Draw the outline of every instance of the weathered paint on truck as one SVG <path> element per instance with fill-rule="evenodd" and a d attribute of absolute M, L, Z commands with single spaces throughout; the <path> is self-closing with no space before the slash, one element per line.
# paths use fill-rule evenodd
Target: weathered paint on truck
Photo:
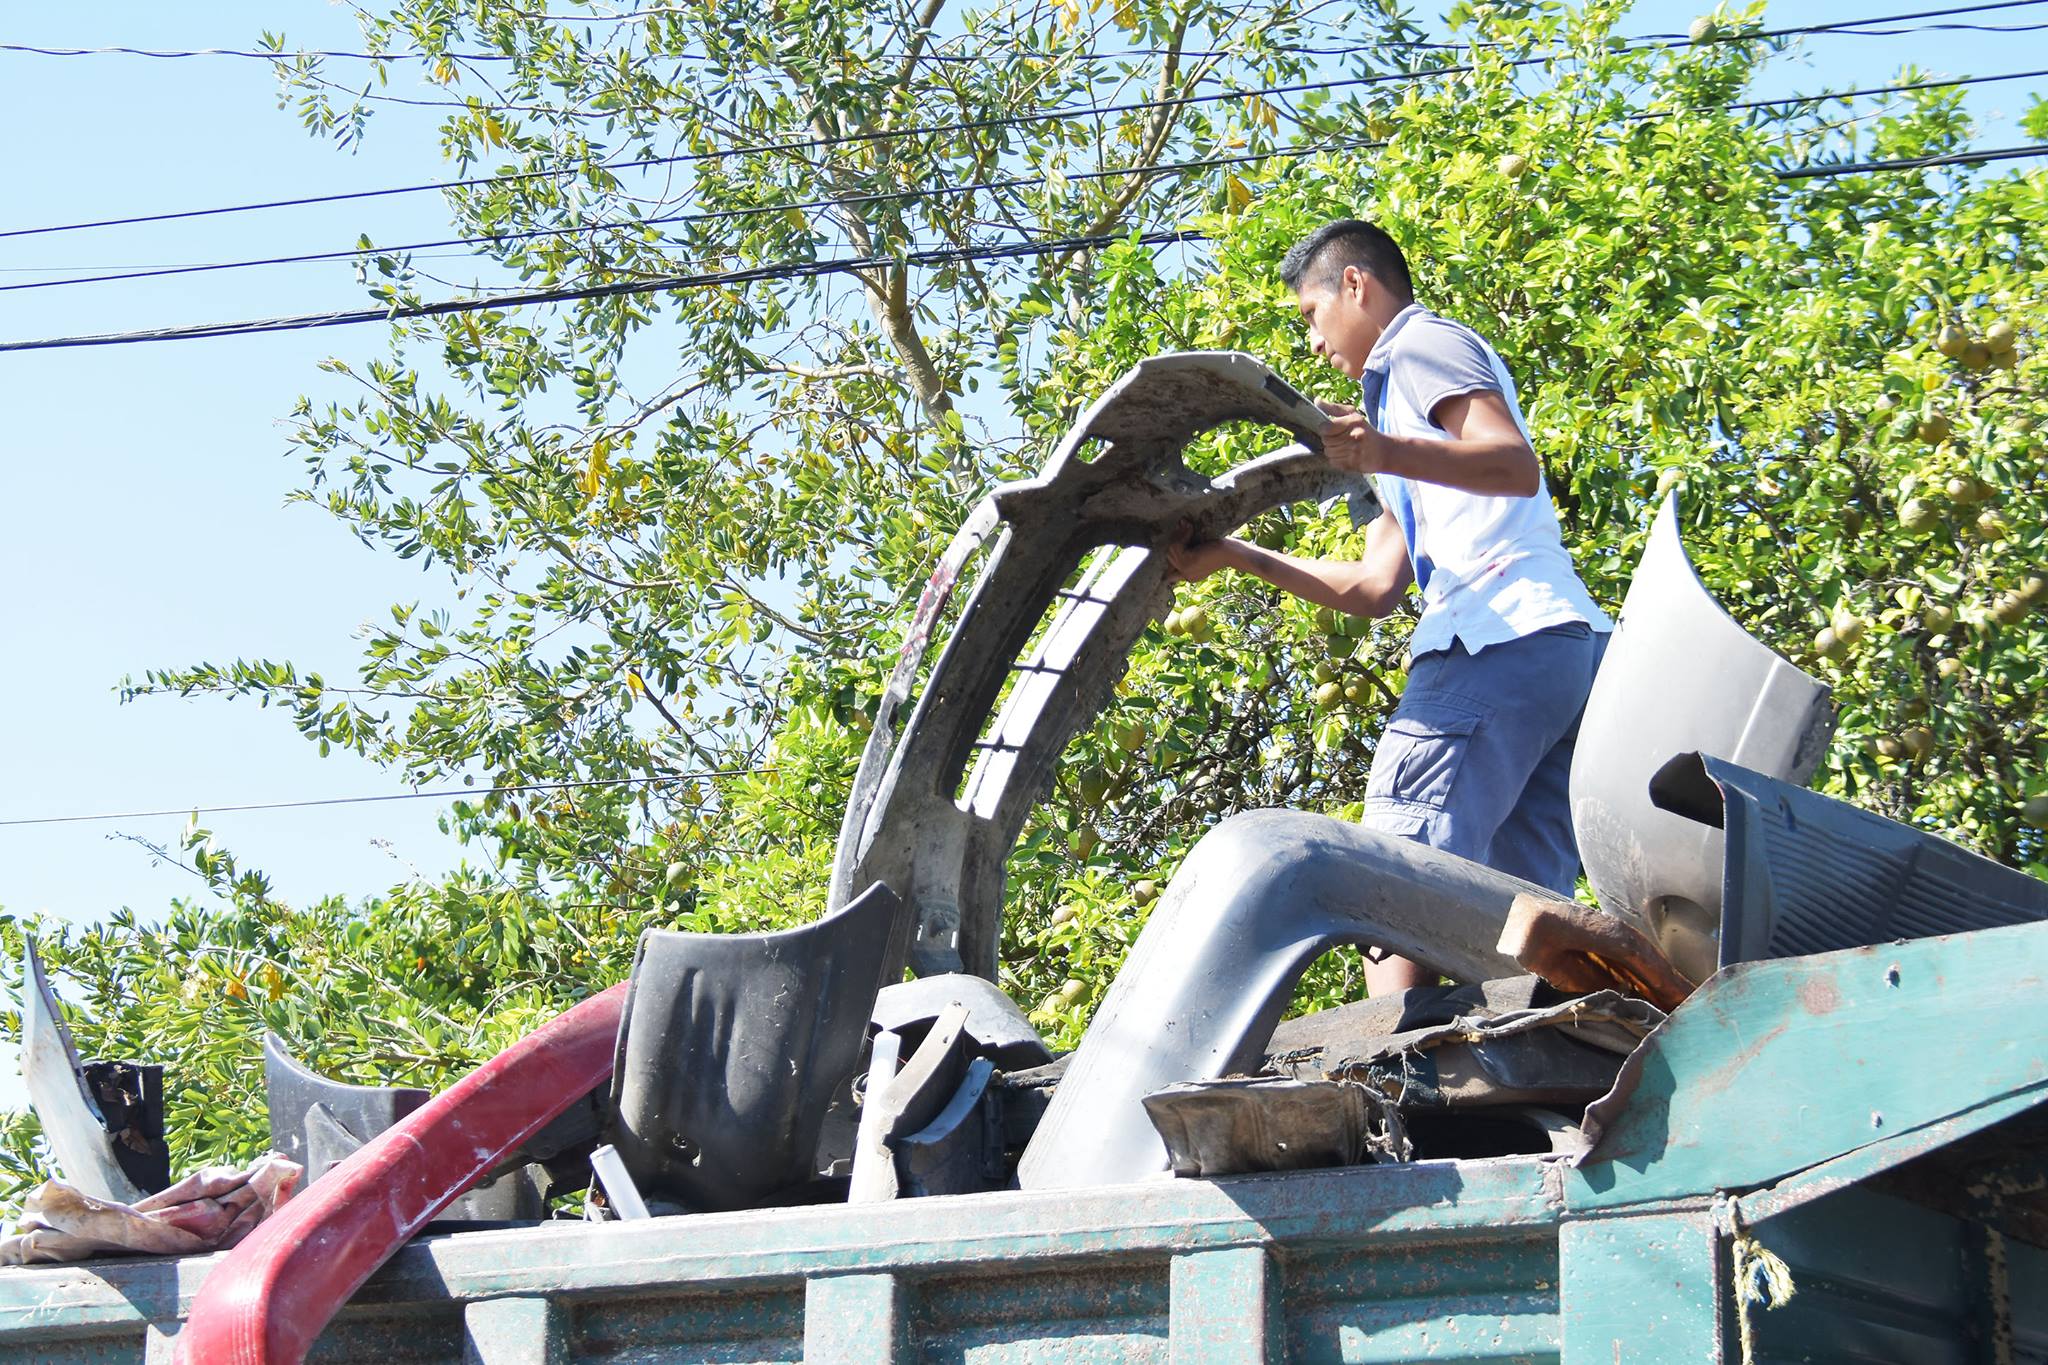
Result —
<path fill-rule="evenodd" d="M 1557 1157 L 1421 1162 L 1215 1181 L 1168 1180 L 1086 1191 L 1015 1192 L 422 1238 L 381 1269 L 321 1339 L 312 1359 L 536 1364 L 560 1361 L 1074 1362 L 1117 1361 L 1501 1362 L 1840 1361 L 2048 1361 L 2048 1213 L 2040 1105 L 2048 1096 L 2048 925 L 2030 925 L 1731 968 L 1714 978 L 1638 1051 L 1613 1102 L 1596 1106 L 1602 1142 L 1579 1166 Z M 43 1361 L 161 1360 L 214 1257 L 20 1269 L 0 1274 L 0 1358 Z M 1739 1306 L 1736 1276 L 1777 1258 L 1797 1291 L 1784 1307 Z"/>

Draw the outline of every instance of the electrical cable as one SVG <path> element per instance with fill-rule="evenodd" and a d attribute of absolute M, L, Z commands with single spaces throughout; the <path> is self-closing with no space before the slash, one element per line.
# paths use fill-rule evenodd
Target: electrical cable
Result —
<path fill-rule="evenodd" d="M 1469 65 L 1445 65 L 1418 71 L 1389 72 L 1329 81 L 1252 88 L 1110 105 L 1067 106 L 1027 115 L 1010 115 L 924 127 L 883 129 L 831 137 L 762 144 L 600 164 L 608 173 L 747 156 L 796 152 L 922 136 L 977 131 L 1038 121 L 1078 119 L 1220 101 L 1309 92 L 1358 85 L 1414 82 L 1472 71 Z M 293 198 L 0 231 L 0 239 L 125 226 L 510 183 L 536 179 L 560 179 L 584 173 L 589 168 L 560 168 Z M 1836 31 L 1845 25 L 1877 23 L 2041 4 L 2048 0 L 2001 0 L 1997 2 L 1901 15 L 1877 16 L 1779 30 L 1717 35 L 1713 43 Z M 1691 39 L 1656 35 L 1654 41 L 1634 37 L 1622 41 L 1631 46 L 1684 46 Z M 1529 57 L 1510 63 L 1516 66 L 1546 63 L 1550 57 Z"/>
<path fill-rule="evenodd" d="M 450 788 L 359 796 L 108 813 L 0 819 L 0 828 L 115 821 L 177 816 L 190 816 L 340 806 L 410 800 L 476 797 L 500 794 L 657 784 L 759 774 L 779 770 L 773 767 L 712 770 L 608 779 L 594 779 L 502 785 L 479 788 Z"/>
<path fill-rule="evenodd" d="M 512 242 L 619 231 L 632 232 L 654 226 L 739 219 L 747 217 L 857 207 L 876 203 L 926 200 L 1044 185 L 1050 177 L 1037 175 L 930 188 L 885 191 L 833 198 L 651 216 L 647 218 L 356 248 L 223 262 L 128 268 L 61 279 L 0 284 L 0 293 L 284 265 L 360 259 L 367 256 L 392 256 L 450 247 L 492 247 Z M 1933 80 L 1805 95 L 1753 100 L 1718 107 L 1732 112 L 2047 77 L 2048 68 L 2002 74 Z M 1065 174 L 1068 182 L 1210 168 L 1250 161 L 1377 147 L 1383 143 L 1356 141 L 1185 162 L 1165 162 Z M 1703 110 L 1653 110 L 1630 115 L 1631 121 L 1649 121 Z"/>
<path fill-rule="evenodd" d="M 1776 177 L 1782 181 L 1823 178 L 1954 165 L 1973 165 L 1979 163 L 2048 156 L 2048 142 L 2011 147 L 1929 155 L 1921 157 L 1844 163 L 1827 163 L 1775 171 Z"/>
<path fill-rule="evenodd" d="M 0 43 L 0 52 L 68 58 L 115 55 L 159 59 L 215 57 L 277 61 L 304 58 L 373 61 L 447 60 L 476 62 L 517 60 L 516 54 L 471 52 L 401 53 L 336 50 L 151 49 L 123 46 L 72 48 Z M 1876 16 L 1752 33 L 1740 32 L 1713 39 L 1723 41 L 1836 33 L 1870 24 L 1900 22 L 2014 8 L 2043 3 L 2048 0 L 1999 0 L 1995 3 L 1982 3 L 1897 15 Z M 1385 50 L 1466 50 L 1471 47 L 1496 48 L 1507 44 L 1396 39 L 1376 43 L 1324 47 L 1281 43 L 1275 48 L 1304 55 L 1333 56 Z M 1077 55 L 1088 61 L 1112 61 L 1166 55 L 1167 49 L 1139 48 Z M 565 24 L 638 21 L 634 16 L 538 16 L 545 22 Z M 1693 41 L 1684 33 L 1635 34 L 1624 41 L 1632 43 Z M 923 54 L 924 59 L 962 63 L 986 61 L 985 56 L 934 51 Z M 1176 54 L 1184 59 L 1206 59 L 1236 54 L 1217 50 L 1181 50 Z M 709 56 L 699 53 L 662 53 L 664 60 L 710 61 Z M 1979 30 L 1976 25 L 1932 25 L 1928 28 Z M 903 53 L 878 51 L 877 60 L 899 60 Z M 1980 31 L 2013 31 L 1994 28 Z"/>
<path fill-rule="evenodd" d="M 1071 237 L 984 248 L 951 248 L 914 252 L 898 257 L 881 256 L 780 264 L 725 271 L 675 275 L 594 286 L 442 301 L 430 304 L 355 310 L 0 343 L 0 353 L 269 333 L 414 318 L 728 284 L 808 278 L 902 265 L 923 266 L 1022 258 L 1090 249 L 1131 239 L 1106 233 L 1095 237 Z M 2013 147 L 1866 162 L 1824 164 L 1773 171 L 1779 181 L 1789 181 L 2011 160 L 2048 155 L 2048 142 Z M 1144 233 L 1134 239 L 1147 246 L 1209 239 L 1197 230 Z M 1285 154 L 1256 153 L 1261 158 Z"/>
<path fill-rule="evenodd" d="M 0 285 L 0 293 L 77 284 L 116 281 L 267 266 L 393 255 L 449 246 L 490 246 L 517 241 L 632 230 L 654 226 L 855 207 L 873 203 L 950 198 L 970 194 L 1045 185 L 1051 177 L 1036 175 L 918 189 L 883 191 L 835 198 L 653 216 L 642 219 L 527 230 L 484 237 L 460 237 L 385 247 L 362 248 L 241 261 L 148 268 L 65 279 Z M 1070 183 L 1206 169 L 1258 161 L 1385 146 L 1384 142 L 1352 140 L 1177 162 L 1162 162 L 1066 173 L 1063 178 Z"/>
<path fill-rule="evenodd" d="M 1038 175 L 931 188 L 879 192 L 843 197 L 656 216 L 640 219 L 474 237 L 461 237 L 402 244 L 226 262 L 131 268 L 109 273 L 0 285 L 0 293 L 177 275 L 404 254 L 453 246 L 485 247 L 523 240 L 634 230 L 675 223 L 717 221 L 781 213 L 839 209 L 875 203 L 931 199 L 1044 185 L 1049 177 Z M 1067 174 L 1066 181 L 1089 181 L 1135 175 L 1210 168 L 1259 160 L 1377 147 L 1381 142 L 1356 141 L 1192 161 L 1158 163 Z M 1995 75 L 1914 82 L 1882 87 L 1748 101 L 1723 106 L 1730 111 L 1775 107 L 2048 76 L 2048 68 Z M 1674 117 L 1691 110 L 1647 111 L 1630 116 L 1635 121 Z"/>
<path fill-rule="evenodd" d="M 897 256 L 876 256 L 778 264 L 723 271 L 698 272 L 559 290 L 534 291 L 414 305 L 342 311 L 18 342 L 0 342 L 0 352 L 40 350 L 304 330 L 379 321 L 393 321 L 549 303 L 566 302 L 730 284 L 819 277 L 901 265 L 928 266 L 1032 257 L 1092 249 L 1131 240 L 1127 235 L 1103 234 L 1089 237 L 1070 237 L 984 248 L 950 248 L 919 251 Z M 1141 234 L 1135 239 L 1146 246 L 1207 239 L 1206 234 L 1189 230 Z"/>

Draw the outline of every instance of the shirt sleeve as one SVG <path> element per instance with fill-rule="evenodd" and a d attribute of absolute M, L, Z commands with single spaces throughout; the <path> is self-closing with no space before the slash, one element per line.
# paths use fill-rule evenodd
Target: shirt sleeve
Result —
<path fill-rule="evenodd" d="M 1447 398 L 1480 391 L 1504 392 L 1484 344 L 1468 328 L 1434 317 L 1416 320 L 1408 329 L 1389 376 L 1410 409 L 1434 420 L 1434 408 Z"/>

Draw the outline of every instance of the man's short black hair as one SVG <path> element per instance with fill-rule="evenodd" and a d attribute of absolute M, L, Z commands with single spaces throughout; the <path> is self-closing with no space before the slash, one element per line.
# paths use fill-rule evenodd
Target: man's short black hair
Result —
<path fill-rule="evenodd" d="M 1333 288 L 1346 267 L 1356 266 L 1370 273 L 1405 301 L 1413 301 L 1412 279 L 1403 252 L 1390 236 L 1374 224 L 1360 219 L 1341 219 L 1320 226 L 1290 250 L 1279 265 L 1283 283 L 1298 292 L 1305 286 Z"/>

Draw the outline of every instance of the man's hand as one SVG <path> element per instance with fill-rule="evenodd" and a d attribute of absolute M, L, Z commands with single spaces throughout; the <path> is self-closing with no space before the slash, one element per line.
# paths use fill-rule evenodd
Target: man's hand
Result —
<path fill-rule="evenodd" d="M 1354 473 L 1373 474 L 1388 468 L 1388 441 L 1357 408 L 1337 403 L 1319 402 L 1318 407 L 1332 419 L 1322 438 L 1325 455 L 1335 467 Z"/>
<path fill-rule="evenodd" d="M 1187 583 L 1199 582 L 1222 568 L 1239 566 L 1240 543 L 1231 538 L 1197 542 L 1190 541 L 1184 528 L 1179 542 L 1167 546 L 1166 552 L 1172 580 Z"/>

